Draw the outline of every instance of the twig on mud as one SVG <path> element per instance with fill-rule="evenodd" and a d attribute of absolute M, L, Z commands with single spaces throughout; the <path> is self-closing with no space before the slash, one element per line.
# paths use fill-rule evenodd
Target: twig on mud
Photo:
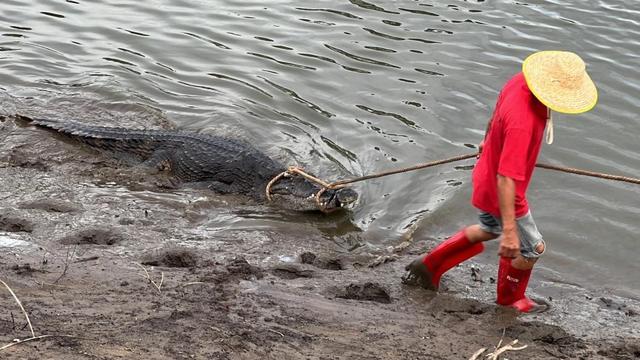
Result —
<path fill-rule="evenodd" d="M 510 343 L 498 349 L 492 353 L 486 355 L 489 360 L 498 360 L 499 356 L 503 353 L 507 351 L 519 351 L 524 349 L 528 347 L 528 345 L 524 345 L 517 347 L 514 346 L 518 343 L 518 339 L 514 340 Z"/>
<path fill-rule="evenodd" d="M 504 339 L 506 329 L 503 329 L 503 334 L 500 340 L 496 346 L 495 345 L 494 351 L 486 355 L 485 358 L 489 360 L 499 360 L 499 356 L 508 351 L 519 351 L 524 349 L 528 347 L 528 345 L 523 345 L 518 347 L 514 346 L 520 341 L 517 339 L 506 345 L 501 347 Z M 488 348 L 481 348 L 472 355 L 468 360 L 477 360 Z"/>
<path fill-rule="evenodd" d="M 472 355 L 469 359 L 470 360 L 477 360 L 480 355 L 484 353 L 487 349 L 488 348 L 481 348 Z"/>
<path fill-rule="evenodd" d="M 272 329 L 267 329 L 270 331 L 274 333 L 279 335 L 284 338 L 286 336 L 283 333 L 276 331 Z"/>
<path fill-rule="evenodd" d="M 5 345 L 1 347 L 0 346 L 0 351 L 2 351 L 13 346 L 28 342 L 39 340 L 52 337 L 76 338 L 78 338 L 76 336 L 66 335 L 41 335 L 39 336 L 33 336 L 33 337 L 21 340 L 19 339 L 15 339 L 14 342 Z"/>
<path fill-rule="evenodd" d="M 0 281 L 8 290 L 14 298 L 16 302 L 19 306 L 24 314 L 30 329 L 33 338 L 34 336 L 35 338 L 35 334 L 31 323 L 29 317 L 20 300 L 19 299 L 10 287 L 4 281 L 0 280 Z"/>
<path fill-rule="evenodd" d="M 506 332 L 506 328 L 503 328 L 502 336 L 501 337 L 497 345 L 495 346 L 494 351 L 494 352 L 498 350 L 498 348 L 500 348 L 504 340 L 504 339 Z"/>
<path fill-rule="evenodd" d="M 35 281 L 36 284 L 44 288 L 46 286 L 58 288 L 69 288 L 69 286 L 65 285 L 59 285 L 52 283 L 47 283 L 43 281 Z"/>
<path fill-rule="evenodd" d="M 74 263 L 79 263 L 91 261 L 99 259 L 99 256 L 93 256 L 85 258 L 84 258 L 74 261 Z"/>
<path fill-rule="evenodd" d="M 17 339 L 13 342 L 8 344 L 1 347 L 0 346 L 0 351 L 4 350 L 13 346 L 27 342 L 38 340 L 54 336 L 55 335 L 43 335 L 39 336 L 33 336 L 33 337 L 21 340 Z"/>
<path fill-rule="evenodd" d="M 188 286 L 201 284 L 205 284 L 205 282 L 202 282 L 199 281 L 195 282 L 191 282 L 183 284 L 181 285 L 184 287 Z"/>
<path fill-rule="evenodd" d="M 161 279 L 159 284 L 152 280 L 149 273 L 145 267 L 138 263 L 134 263 L 137 265 L 141 268 L 142 268 L 145 274 L 143 277 L 144 277 L 157 289 L 160 294 L 161 292 L 161 288 L 163 283 L 164 277 L 164 275 L 162 271 L 161 274 Z"/>
<path fill-rule="evenodd" d="M 67 252 L 64 264 L 63 272 L 62 273 L 53 283 L 53 284 L 57 284 L 66 274 L 69 267 L 70 259 L 70 258 L 74 256 L 78 246 L 77 244 L 73 247 L 73 251 L 70 253 L 71 246 L 67 247 Z"/>

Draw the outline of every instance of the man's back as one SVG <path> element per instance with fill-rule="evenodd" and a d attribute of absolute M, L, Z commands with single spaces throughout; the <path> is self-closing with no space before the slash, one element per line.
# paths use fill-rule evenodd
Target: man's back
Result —
<path fill-rule="evenodd" d="M 540 149 L 546 121 L 547 108 L 535 98 L 527 86 L 523 74 L 519 73 L 507 82 L 500 93 L 486 138 L 481 156 L 476 165 L 473 175 L 473 193 L 472 202 L 474 206 L 496 216 L 500 216 L 497 191 L 497 174 L 512 178 L 516 183 L 516 216 L 524 216 L 528 210 L 528 205 L 525 194 L 534 169 L 536 160 Z"/>

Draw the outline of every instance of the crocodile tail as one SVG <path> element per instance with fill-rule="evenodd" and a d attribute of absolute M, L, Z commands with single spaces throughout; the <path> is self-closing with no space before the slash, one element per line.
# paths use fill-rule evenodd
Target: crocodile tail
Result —
<path fill-rule="evenodd" d="M 83 136 L 95 136 L 92 134 L 101 128 L 99 127 L 94 127 L 74 122 L 70 122 L 51 119 L 38 118 L 34 118 L 18 114 L 14 115 L 17 120 L 26 122 L 36 126 L 57 132 L 65 135 L 82 137 Z"/>
<path fill-rule="evenodd" d="M 162 131 L 129 129 L 123 128 L 86 125 L 78 122 L 54 120 L 55 119 L 33 118 L 21 115 L 16 115 L 17 119 L 54 132 L 86 144 L 92 147 L 99 149 L 133 154 L 146 157 L 152 154 L 162 140 Z"/>
<path fill-rule="evenodd" d="M 26 122 L 39 127 L 69 135 L 72 135 L 73 130 L 69 128 L 69 125 L 75 123 L 66 123 L 61 121 L 49 119 L 35 118 L 30 117 L 19 114 L 15 115 L 16 120 Z"/>

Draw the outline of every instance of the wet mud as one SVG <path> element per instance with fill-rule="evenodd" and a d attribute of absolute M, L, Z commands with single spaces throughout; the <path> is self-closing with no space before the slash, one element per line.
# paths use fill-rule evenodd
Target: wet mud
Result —
<path fill-rule="evenodd" d="M 0 148 L 0 277 L 15 291 L 29 315 L 36 335 L 52 335 L 40 340 L 17 345 L 0 352 L 2 359 L 354 359 L 468 359 L 475 351 L 517 339 L 528 348 L 504 355 L 510 359 L 636 359 L 640 354 L 637 335 L 629 331 L 638 325 L 637 303 L 592 294 L 576 312 L 592 319 L 593 327 L 572 313 L 525 316 L 495 305 L 490 300 L 469 298 L 470 289 L 490 288 L 494 269 L 475 264 L 464 265 L 447 275 L 440 294 L 400 284 L 405 264 L 435 244 L 430 241 L 414 241 L 392 249 L 375 249 L 364 245 L 347 252 L 345 244 L 367 244 L 354 233 L 328 236 L 311 223 L 299 222 L 278 229 L 260 228 L 211 232 L 203 220 L 218 210 L 239 207 L 244 212 L 265 213 L 264 206 L 195 189 L 178 192 L 153 187 L 153 178 L 143 190 L 130 184 L 137 183 L 120 164 L 40 132 L 3 121 Z M 0 345 L 32 336 L 14 299 L 2 288 L 0 299 Z M 596 314 L 609 321 L 597 324 Z"/>

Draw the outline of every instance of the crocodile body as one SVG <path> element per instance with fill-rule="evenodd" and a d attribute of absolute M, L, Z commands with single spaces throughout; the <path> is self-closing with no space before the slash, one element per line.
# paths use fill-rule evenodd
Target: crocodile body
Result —
<path fill-rule="evenodd" d="M 18 115 L 17 118 L 39 127 L 47 129 L 95 148 L 134 159 L 150 168 L 166 171 L 180 183 L 199 183 L 219 193 L 235 193 L 249 195 L 258 199 L 264 199 L 266 186 L 276 176 L 285 171 L 285 167 L 251 145 L 243 141 L 220 136 L 165 130 L 140 130 L 124 128 L 86 125 L 76 122 L 27 117 Z M 293 207 L 299 210 L 317 210 L 317 204 L 313 205 L 310 200 L 321 188 L 301 177 L 288 176 L 274 184 L 272 189 L 276 199 L 280 197 L 283 203 L 287 202 L 286 207 Z M 351 190 L 344 189 L 336 191 L 323 191 L 325 206 L 341 207 L 347 202 L 354 202 L 358 195 Z M 338 201 L 337 192 L 343 192 L 342 202 Z"/>

